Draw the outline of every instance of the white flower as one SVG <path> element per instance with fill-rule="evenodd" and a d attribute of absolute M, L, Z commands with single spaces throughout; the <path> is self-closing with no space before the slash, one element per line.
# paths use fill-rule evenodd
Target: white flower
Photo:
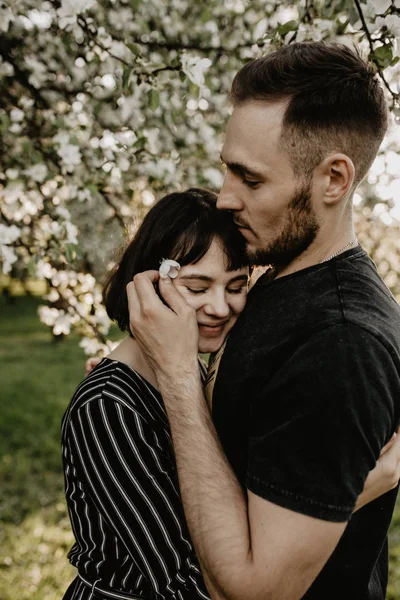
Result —
<path fill-rule="evenodd" d="M 67 208 L 63 207 L 57 207 L 55 211 L 55 213 L 63 219 L 65 220 L 69 220 L 71 217 L 70 211 Z"/>
<path fill-rule="evenodd" d="M 53 331 L 54 335 L 59 335 L 63 334 L 68 335 L 71 330 L 71 316 L 64 312 L 65 311 L 60 311 L 60 312 L 53 327 Z"/>
<path fill-rule="evenodd" d="M 35 181 L 42 183 L 45 179 L 47 175 L 48 170 L 46 165 L 42 163 L 41 163 L 34 165 L 23 171 L 25 175 L 29 176 L 30 177 Z"/>
<path fill-rule="evenodd" d="M 166 185 L 173 182 L 175 177 L 176 171 L 176 167 L 175 163 L 171 160 L 165 158 L 161 158 L 156 161 L 150 161 L 144 164 L 144 168 L 149 176 L 159 180 L 164 181 L 164 185 Z"/>
<path fill-rule="evenodd" d="M 61 146 L 65 145 L 69 143 L 69 134 L 65 131 L 60 131 L 53 137 L 53 141 Z"/>
<path fill-rule="evenodd" d="M 29 81 L 36 89 L 41 88 L 42 84 L 46 82 L 48 75 L 48 70 L 46 65 L 40 61 L 33 55 L 29 56 L 25 56 L 24 61 L 26 65 L 31 72 L 29 77 Z"/>
<path fill-rule="evenodd" d="M 203 173 L 204 177 L 213 188 L 217 189 L 221 188 L 223 183 L 224 177 L 223 173 L 219 170 L 215 168 L 209 167 L 211 168 L 206 168 Z"/>
<path fill-rule="evenodd" d="M 0 10 L 0 31 L 4 33 L 8 31 L 10 23 L 14 20 L 14 16 L 10 8 L 3 8 L 1 9 Z"/>
<path fill-rule="evenodd" d="M 78 166 L 81 162 L 81 154 L 78 146 L 71 144 L 65 144 L 60 147 L 57 151 L 58 154 L 61 158 L 63 164 L 68 172 L 72 172 L 76 166 Z"/>
<path fill-rule="evenodd" d="M 165 279 L 169 278 L 173 279 L 178 276 L 178 272 L 181 268 L 178 262 L 171 259 L 162 259 L 162 261 L 159 270 L 160 278 Z"/>
<path fill-rule="evenodd" d="M 12 266 L 17 260 L 17 256 L 13 248 L 6 246 L 0 246 L 0 258 L 3 264 L 2 270 L 4 274 L 8 274 L 11 270 Z"/>
<path fill-rule="evenodd" d="M 68 244 L 78 244 L 77 236 L 78 232 L 78 230 L 76 226 L 70 222 L 67 221 L 65 224 L 65 227 L 67 235 L 65 242 Z"/>
<path fill-rule="evenodd" d="M 10 111 L 10 115 L 11 121 L 15 122 L 19 122 L 23 121 L 25 115 L 23 110 L 16 108 L 15 108 Z"/>
<path fill-rule="evenodd" d="M 36 265 L 36 276 L 40 279 L 49 278 L 47 279 L 51 278 L 51 277 L 53 273 L 53 269 L 49 263 L 42 260 L 39 260 L 37 264 Z"/>
<path fill-rule="evenodd" d="M 104 349 L 104 345 L 96 339 L 89 338 L 85 337 L 87 338 L 84 338 L 80 341 L 79 346 L 84 349 L 85 354 L 92 356 L 96 355 L 99 352 Z"/>
<path fill-rule="evenodd" d="M 375 22 L 378 28 L 382 28 L 381 27 L 385 26 L 390 33 L 396 37 L 400 37 L 400 17 L 396 15 L 392 14 L 393 15 L 388 15 L 384 17 L 378 17 Z"/>
<path fill-rule="evenodd" d="M 14 72 L 14 67 L 9 63 L 4 61 L 0 57 L 0 76 L 3 77 L 10 77 L 14 76 L 15 70 Z"/>
<path fill-rule="evenodd" d="M 387 9 L 392 5 L 391 0 L 370 0 L 370 2 L 373 6 L 377 14 L 381 14 L 385 13 Z"/>
<path fill-rule="evenodd" d="M 53 326 L 58 318 L 59 312 L 56 308 L 49 307 L 45 305 L 41 305 L 38 309 L 38 313 L 39 315 L 40 321 L 49 326 Z"/>
<path fill-rule="evenodd" d="M 59 24 L 61 29 L 64 29 L 76 23 L 76 19 L 77 15 L 91 8 L 96 4 L 96 0 L 62 0 L 61 7 L 57 10 L 57 14 L 59 18 Z"/>
<path fill-rule="evenodd" d="M 181 57 L 182 70 L 191 81 L 198 86 L 201 87 L 204 85 L 204 75 L 206 70 L 212 65 L 212 61 L 207 58 L 201 58 L 197 56 L 191 56 L 188 54 L 183 54 Z"/>
<path fill-rule="evenodd" d="M 16 169 L 8 168 L 5 173 L 6 177 L 10 180 L 14 180 L 18 178 L 19 174 L 19 170 L 17 169 Z"/>
<path fill-rule="evenodd" d="M 8 227 L 0 223 L 0 242 L 3 244 L 10 244 L 17 240 L 21 233 L 21 231 L 16 225 L 12 225 Z"/>

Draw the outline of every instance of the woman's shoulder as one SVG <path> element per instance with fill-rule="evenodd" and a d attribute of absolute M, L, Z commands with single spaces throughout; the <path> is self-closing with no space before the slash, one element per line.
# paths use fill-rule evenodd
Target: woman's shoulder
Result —
<path fill-rule="evenodd" d="M 77 387 L 71 401 L 65 417 L 70 417 L 75 413 L 81 410 L 86 404 L 98 402 L 118 404 L 124 410 L 134 411 L 144 420 L 149 422 L 161 419 L 167 421 L 165 410 L 160 396 L 157 390 L 138 373 L 124 363 L 106 357 L 95 367 Z"/>

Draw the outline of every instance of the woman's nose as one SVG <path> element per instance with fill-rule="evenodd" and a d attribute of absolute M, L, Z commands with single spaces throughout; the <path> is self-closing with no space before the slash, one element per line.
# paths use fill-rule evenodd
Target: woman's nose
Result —
<path fill-rule="evenodd" d="M 208 304 L 203 308 L 208 315 L 220 318 L 224 318 L 228 316 L 230 312 L 229 305 L 226 298 L 225 293 L 215 293 L 209 300 Z"/>

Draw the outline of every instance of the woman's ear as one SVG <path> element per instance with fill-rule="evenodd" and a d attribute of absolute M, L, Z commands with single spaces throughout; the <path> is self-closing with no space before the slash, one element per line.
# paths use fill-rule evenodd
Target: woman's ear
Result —
<path fill-rule="evenodd" d="M 324 202 L 330 205 L 336 204 L 349 194 L 353 187 L 355 176 L 355 168 L 351 159 L 346 155 L 342 153 L 335 153 L 326 158 L 318 167 L 321 173 L 324 182 L 323 186 Z"/>

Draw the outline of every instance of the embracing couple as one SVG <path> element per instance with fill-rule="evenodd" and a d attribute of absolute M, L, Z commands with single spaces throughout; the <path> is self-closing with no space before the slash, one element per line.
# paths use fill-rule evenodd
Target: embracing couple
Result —
<path fill-rule="evenodd" d="M 105 283 L 104 296 L 108 313 L 129 336 L 80 383 L 63 420 L 62 440 L 67 502 L 76 542 L 68 556 L 79 572 L 63 598 L 72 600 L 145 598 L 179 600 L 205 599 L 220 600 L 384 600 L 386 591 L 388 564 L 387 534 L 397 494 L 399 443 L 396 437 L 400 407 L 400 309 L 355 236 L 352 217 L 352 196 L 374 160 L 387 127 L 386 103 L 374 69 L 347 46 L 297 42 L 245 65 L 234 78 L 231 93 L 233 108 L 220 158 L 228 170 L 220 196 L 198 189 L 167 195 L 152 208 Z M 271 265 L 248 292 L 248 278 L 253 265 Z M 208 378 L 198 353 L 213 353 Z"/>

